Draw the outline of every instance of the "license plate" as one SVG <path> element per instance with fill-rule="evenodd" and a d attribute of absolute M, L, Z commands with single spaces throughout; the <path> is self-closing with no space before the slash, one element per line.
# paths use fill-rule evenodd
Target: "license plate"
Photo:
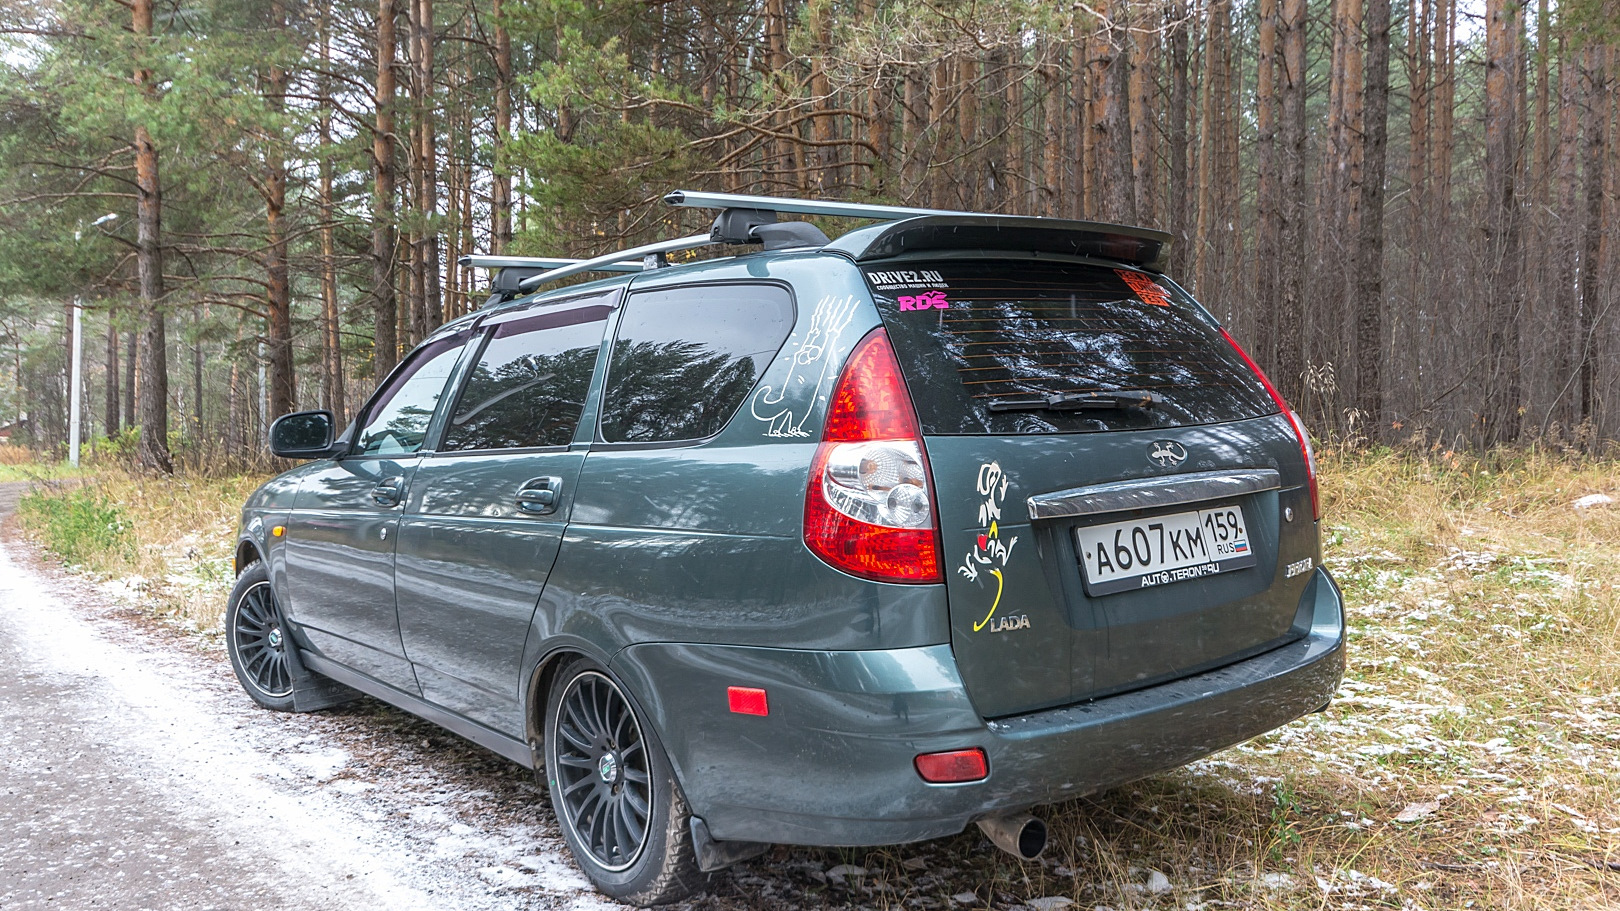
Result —
<path fill-rule="evenodd" d="M 1247 531 L 1242 509 L 1238 504 L 1076 529 L 1077 544 L 1086 591 L 1093 596 L 1142 589 L 1189 580 L 1256 565 L 1257 561 Z"/>

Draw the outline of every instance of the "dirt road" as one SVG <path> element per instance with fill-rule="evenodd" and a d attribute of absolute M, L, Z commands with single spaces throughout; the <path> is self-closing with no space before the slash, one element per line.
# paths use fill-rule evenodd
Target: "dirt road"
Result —
<path fill-rule="evenodd" d="M 0 909 L 372 909 L 594 908 L 607 906 L 567 863 L 540 794 L 515 766 L 444 744 L 434 729 L 372 703 L 322 715 L 280 715 L 253 709 L 224 672 L 222 657 L 147 628 L 88 585 L 36 570 L 15 542 L 0 537 L 0 756 Z M 0 516 L 14 508 L 19 486 L 0 484 Z"/>

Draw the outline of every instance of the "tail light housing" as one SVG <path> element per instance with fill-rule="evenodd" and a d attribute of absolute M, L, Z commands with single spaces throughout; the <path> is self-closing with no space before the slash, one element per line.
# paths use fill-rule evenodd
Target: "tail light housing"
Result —
<path fill-rule="evenodd" d="M 1314 519 L 1320 520 L 1321 514 L 1316 465 L 1310 439 L 1301 419 L 1275 388 L 1263 371 L 1229 333 L 1222 327 L 1222 335 L 1262 384 L 1265 390 L 1288 420 L 1294 432 L 1306 467 L 1308 484 Z"/>
<path fill-rule="evenodd" d="M 915 412 L 887 334 L 881 327 L 866 336 L 854 349 L 831 396 L 822 441 L 813 459 L 806 494 L 803 538 L 811 551 L 831 566 L 861 578 L 887 582 L 921 584 L 942 582 L 938 526 L 928 467 Z"/>

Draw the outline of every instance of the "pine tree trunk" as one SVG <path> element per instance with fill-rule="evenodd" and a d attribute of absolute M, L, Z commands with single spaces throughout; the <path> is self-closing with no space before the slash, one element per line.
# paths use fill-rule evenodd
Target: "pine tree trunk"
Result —
<path fill-rule="evenodd" d="M 291 292 L 288 259 L 288 243 L 284 219 L 286 200 L 287 170 L 280 136 L 274 136 L 265 145 L 265 169 L 263 182 L 266 211 L 266 249 L 264 262 L 267 282 L 266 302 L 268 319 L 267 349 L 270 378 L 270 416 L 275 417 L 291 412 L 297 406 L 292 347 Z M 264 100 L 271 113 L 278 113 L 284 108 L 289 74 L 282 66 L 271 64 L 265 80 Z M 285 12 L 280 2 L 272 2 L 270 15 L 272 28 L 278 31 L 285 27 Z"/>
<path fill-rule="evenodd" d="M 116 325 L 116 310 L 110 306 L 107 315 L 108 323 L 105 341 L 105 363 L 103 419 L 103 433 L 110 438 L 116 437 L 120 430 L 119 363 L 119 340 Z"/>
<path fill-rule="evenodd" d="M 330 70 L 330 14 L 323 6 L 320 21 L 320 51 L 323 73 L 319 83 L 322 111 L 319 121 L 319 164 L 318 205 L 320 216 L 322 319 L 322 404 L 333 413 L 339 426 L 344 424 L 346 415 L 341 345 L 341 316 L 339 312 L 335 239 L 335 213 L 332 196 L 333 175 L 332 122 L 329 78 L 324 73 Z"/>
<path fill-rule="evenodd" d="M 1520 167 L 1519 95 L 1524 88 L 1518 79 L 1522 11 L 1509 0 L 1486 0 L 1485 206 L 1486 257 L 1489 273 L 1486 292 L 1491 301 L 1485 312 L 1488 372 L 1481 421 L 1481 445 L 1487 448 L 1514 442 L 1519 434 L 1522 387 L 1518 326 L 1523 310 L 1523 257 L 1518 196 Z"/>
<path fill-rule="evenodd" d="M 168 445 L 168 381 L 166 319 L 162 302 L 164 295 L 163 257 L 161 234 L 161 190 L 158 151 L 144 123 L 136 126 L 134 136 L 137 194 L 137 268 L 142 329 L 140 352 L 141 383 L 138 390 L 139 464 L 145 469 L 171 474 L 174 468 Z M 132 0 L 133 31 L 138 39 L 150 39 L 153 33 L 153 0 Z M 151 71 L 137 64 L 133 80 L 150 102 L 155 104 L 157 91 Z M 136 46 L 138 54 L 146 54 L 145 40 Z"/>
<path fill-rule="evenodd" d="M 1389 88 L 1390 0 L 1367 0 L 1366 13 L 1367 50 L 1364 121 L 1365 171 L 1360 191 L 1361 215 L 1357 244 L 1354 304 L 1357 311 L 1357 376 L 1358 406 L 1372 439 L 1381 437 L 1387 424 L 1384 414 L 1381 369 L 1385 354 L 1383 339 L 1383 285 L 1382 280 L 1384 249 L 1383 222 L 1387 152 L 1387 117 Z"/>
<path fill-rule="evenodd" d="M 1189 32 L 1192 26 L 1186 0 L 1172 0 L 1171 14 L 1174 22 L 1170 36 L 1171 48 L 1169 64 L 1171 68 L 1170 119 L 1168 132 L 1169 208 L 1166 228 L 1177 237 L 1171 252 L 1171 268 L 1179 275 L 1187 269 L 1189 236 L 1187 204 L 1189 172 L 1188 111 L 1191 91 L 1189 57 Z"/>
<path fill-rule="evenodd" d="M 494 55 L 495 81 L 493 146 L 494 166 L 492 171 L 491 208 L 492 221 L 491 240 L 491 252 L 498 255 L 507 252 L 513 237 L 511 210 L 512 183 L 506 159 L 506 146 L 512 132 L 512 53 L 510 36 L 505 23 L 502 0 L 492 0 L 495 51 Z"/>
<path fill-rule="evenodd" d="M 1257 170 L 1257 212 L 1254 310 L 1260 314 L 1275 313 L 1278 306 L 1277 269 L 1281 256 L 1281 214 L 1280 210 L 1276 80 L 1277 70 L 1277 0 L 1259 0 L 1258 17 L 1256 108 L 1257 132 L 1255 150 Z M 1272 320 L 1261 317 L 1253 338 L 1254 354 L 1262 364 L 1274 364 L 1276 327 Z"/>
<path fill-rule="evenodd" d="M 1278 266 L 1279 292 L 1276 368 L 1271 377 L 1281 393 L 1298 407 L 1303 389 L 1304 367 L 1304 289 L 1306 243 L 1304 193 L 1307 74 L 1306 70 L 1307 0 L 1281 0 L 1279 35 L 1282 51 L 1278 88 L 1280 113 L 1278 154 L 1281 160 L 1281 237 Z"/>
<path fill-rule="evenodd" d="M 376 123 L 373 141 L 373 162 L 374 170 L 372 242 L 372 284 L 374 323 L 374 376 L 379 382 L 398 362 L 397 310 L 394 269 L 396 238 L 394 222 L 394 199 L 396 188 L 394 154 L 395 46 L 396 42 L 394 0 L 379 0 L 377 27 Z"/>
<path fill-rule="evenodd" d="M 1603 246 L 1605 242 L 1604 184 L 1607 161 L 1606 149 L 1611 116 L 1610 93 L 1605 64 L 1606 49 L 1600 45 L 1586 48 L 1583 69 L 1584 94 L 1586 99 L 1584 181 L 1585 210 L 1582 243 L 1579 386 L 1580 420 L 1596 423 L 1599 418 L 1597 390 L 1597 350 L 1601 340 L 1596 337 L 1596 315 L 1604 304 L 1603 295 L 1605 282 Z"/>

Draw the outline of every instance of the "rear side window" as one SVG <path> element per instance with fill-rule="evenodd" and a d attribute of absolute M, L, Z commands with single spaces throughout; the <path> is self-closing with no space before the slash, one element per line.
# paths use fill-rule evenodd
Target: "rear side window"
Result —
<path fill-rule="evenodd" d="M 866 269 L 866 275 L 915 402 L 924 433 L 1005 435 L 1161 428 L 1242 420 L 1277 410 L 1264 389 L 1209 319 L 1177 290 L 1139 271 L 1079 264 L 1021 261 L 950 261 Z M 1151 394 L 1152 407 L 1123 403 Z"/>
<path fill-rule="evenodd" d="M 702 439 L 720 431 L 737 410 L 786 339 L 794 323 L 793 299 L 785 289 L 774 285 L 726 284 L 655 290 L 631 295 L 619 324 L 604 394 L 601 436 L 607 442 L 653 443 Z"/>
<path fill-rule="evenodd" d="M 590 306 L 563 312 L 540 314 L 495 325 L 475 367 L 470 373 L 445 434 L 441 450 L 479 450 L 565 446 L 571 442 L 579 422 L 600 349 L 609 306 Z"/>

